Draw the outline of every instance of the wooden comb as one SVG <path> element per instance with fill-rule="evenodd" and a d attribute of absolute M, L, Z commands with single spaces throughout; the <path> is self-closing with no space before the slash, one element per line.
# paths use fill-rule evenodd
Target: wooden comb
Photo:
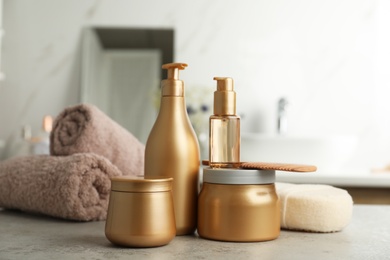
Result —
<path fill-rule="evenodd" d="M 312 165 L 295 164 L 281 163 L 277 163 L 257 162 L 241 162 L 240 164 L 240 168 L 248 169 L 269 170 L 283 171 L 296 172 L 315 172 L 317 169 L 317 167 Z M 209 165 L 209 161 L 207 160 L 203 160 L 202 163 L 204 165 Z"/>

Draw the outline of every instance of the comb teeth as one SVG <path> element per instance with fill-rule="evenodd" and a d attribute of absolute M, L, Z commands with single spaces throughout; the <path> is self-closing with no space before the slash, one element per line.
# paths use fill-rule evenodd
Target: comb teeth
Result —
<path fill-rule="evenodd" d="M 312 165 L 295 164 L 281 163 L 276 163 L 256 162 L 241 162 L 240 164 L 240 168 L 247 169 L 269 170 L 285 171 L 294 172 L 315 172 L 317 169 L 317 167 Z M 204 165 L 209 165 L 209 161 L 207 160 L 203 160 L 202 163 Z"/>
<path fill-rule="evenodd" d="M 274 163 L 254 162 L 243 162 L 240 167 L 242 168 L 249 169 L 254 169 L 275 170 L 281 171 L 300 172 L 313 172 L 317 170 L 317 166 L 308 165 L 292 164 L 278 163 Z"/>

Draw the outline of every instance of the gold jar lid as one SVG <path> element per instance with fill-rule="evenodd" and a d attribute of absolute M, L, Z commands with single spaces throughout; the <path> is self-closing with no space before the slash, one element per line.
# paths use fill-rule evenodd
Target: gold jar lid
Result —
<path fill-rule="evenodd" d="M 149 179 L 144 179 L 144 177 L 124 176 L 116 177 L 111 178 L 111 191 L 132 192 L 159 192 L 170 191 L 172 188 L 172 184 L 173 178 Z"/>

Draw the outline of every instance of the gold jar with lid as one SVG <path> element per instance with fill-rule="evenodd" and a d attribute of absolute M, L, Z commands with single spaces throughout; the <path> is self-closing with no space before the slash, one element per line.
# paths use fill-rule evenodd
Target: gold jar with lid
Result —
<path fill-rule="evenodd" d="M 205 168 L 203 171 L 203 183 L 201 192 L 199 196 L 198 211 L 198 233 L 201 237 L 214 240 L 238 242 L 250 242 L 272 240 L 277 238 L 280 233 L 280 205 L 275 188 L 275 171 L 271 170 L 255 170 L 224 168 Z"/>
<path fill-rule="evenodd" d="M 176 233 L 174 209 L 172 195 L 172 178 L 156 179 L 146 179 L 138 177 L 115 177 L 111 179 L 111 190 L 105 230 L 105 234 L 108 240 L 117 245 L 135 247 L 152 247 L 161 246 L 167 244 L 174 238 Z"/>

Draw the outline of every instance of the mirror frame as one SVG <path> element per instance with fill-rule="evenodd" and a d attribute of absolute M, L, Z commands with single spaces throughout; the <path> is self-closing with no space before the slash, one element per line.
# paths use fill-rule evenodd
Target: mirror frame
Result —
<path fill-rule="evenodd" d="M 131 28 L 109 27 L 90 27 L 96 34 L 100 42 L 103 49 L 113 49 L 117 50 L 130 49 L 157 49 L 161 51 L 162 55 L 162 64 L 170 63 L 174 61 L 174 29 L 163 29 Z M 161 69 L 161 80 L 167 77 L 166 70 Z"/>

